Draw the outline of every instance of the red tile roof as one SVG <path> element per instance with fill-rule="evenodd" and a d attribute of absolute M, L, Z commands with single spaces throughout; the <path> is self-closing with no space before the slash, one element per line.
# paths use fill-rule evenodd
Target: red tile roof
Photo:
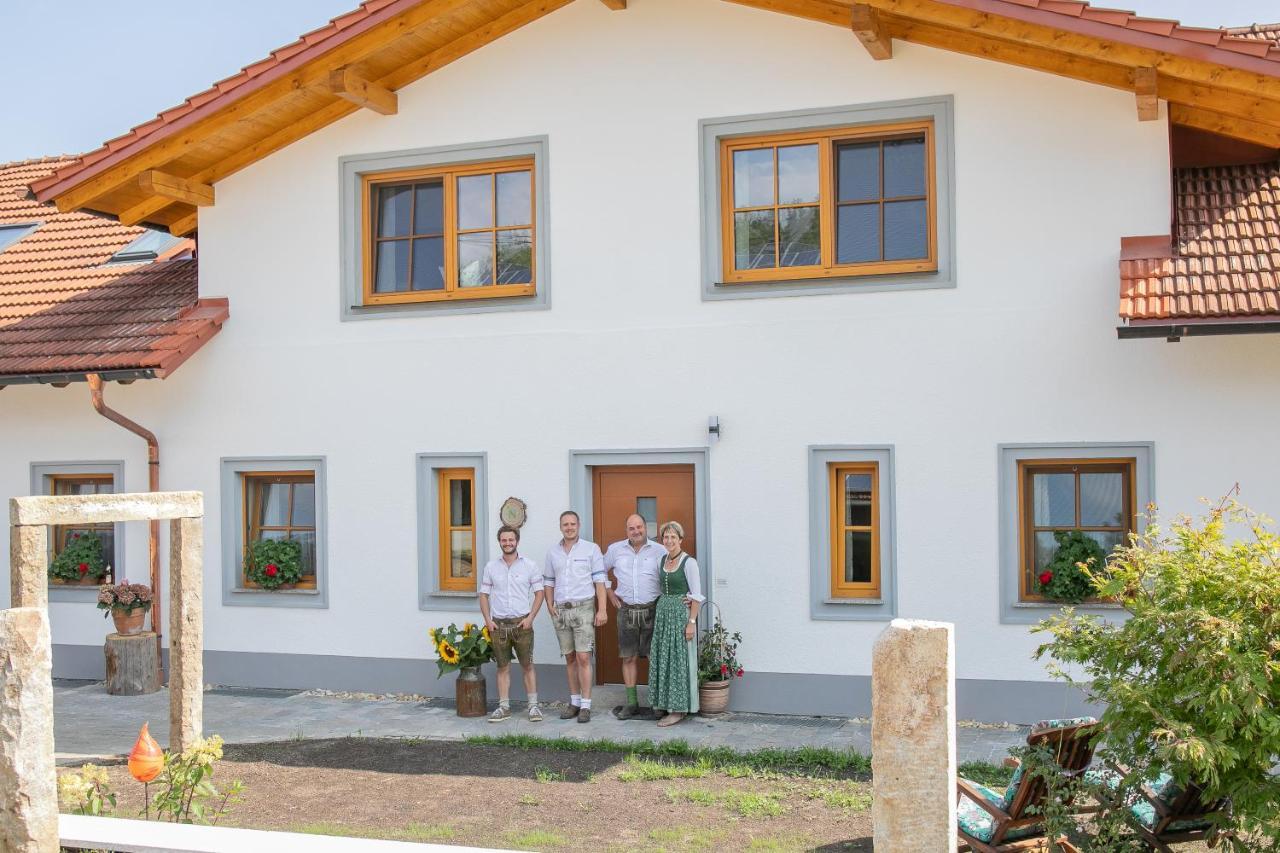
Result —
<path fill-rule="evenodd" d="M 1177 169 L 1174 174 L 1176 201 L 1176 235 L 1169 237 L 1129 238 L 1123 242 L 1120 265 L 1121 281 L 1120 317 L 1130 325 L 1164 321 L 1280 321 L 1280 162 L 1252 165 Z"/>
<path fill-rule="evenodd" d="M 1232 27 L 1224 28 L 1227 33 L 1233 37 L 1266 41 L 1280 46 L 1280 22 L 1270 24 L 1255 24 L 1243 27 Z"/>
<path fill-rule="evenodd" d="M 54 207 L 26 199 L 26 186 L 72 160 L 64 157 L 0 164 L 0 226 L 35 223 L 40 226 L 0 252 L 0 385 L 29 381 L 77 380 L 89 371 L 117 377 L 164 377 L 220 328 L 228 313 L 226 300 L 198 299 L 196 261 L 191 255 L 192 243 L 185 241 L 164 254 L 176 259 L 104 266 L 106 261 L 146 231 L 80 212 L 60 213 Z"/>

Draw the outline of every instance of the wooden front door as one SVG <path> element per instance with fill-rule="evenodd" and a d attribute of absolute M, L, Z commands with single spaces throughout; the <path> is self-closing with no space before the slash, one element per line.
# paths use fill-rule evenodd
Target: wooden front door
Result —
<path fill-rule="evenodd" d="M 658 540 L 658 526 L 673 519 L 682 525 L 686 534 L 684 550 L 697 556 L 694 465 L 635 465 L 631 466 L 602 466 L 593 468 L 593 536 L 603 551 L 613 543 L 626 538 L 625 525 L 628 516 L 636 512 L 646 519 L 650 538 Z M 623 683 L 617 640 L 617 612 L 610 603 L 608 624 L 597 631 L 596 684 Z M 646 684 L 648 676 L 647 661 L 641 658 L 638 675 L 639 683 Z"/>

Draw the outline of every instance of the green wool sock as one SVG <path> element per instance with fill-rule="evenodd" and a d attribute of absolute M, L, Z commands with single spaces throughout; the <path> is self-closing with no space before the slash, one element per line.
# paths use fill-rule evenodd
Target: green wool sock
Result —
<path fill-rule="evenodd" d="M 638 688 L 633 686 L 626 688 L 627 700 L 627 704 L 630 706 L 638 706 Z"/>

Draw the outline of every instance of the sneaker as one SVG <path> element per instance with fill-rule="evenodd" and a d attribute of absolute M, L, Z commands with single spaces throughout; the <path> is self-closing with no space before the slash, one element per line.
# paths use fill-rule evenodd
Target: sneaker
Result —
<path fill-rule="evenodd" d="M 542 713 L 538 705 L 531 705 L 528 710 L 528 720 L 531 722 L 540 722 L 544 719 Z"/>
<path fill-rule="evenodd" d="M 591 709 L 584 708 L 579 710 L 577 721 L 579 723 L 589 723 L 591 719 Z"/>
<path fill-rule="evenodd" d="M 640 709 L 638 705 L 622 705 L 614 713 L 618 720 L 626 720 L 631 719 L 640 715 Z"/>
<path fill-rule="evenodd" d="M 497 707 L 489 717 L 489 723 L 499 723 L 508 719 L 511 715 L 510 710 L 501 706 Z"/>
<path fill-rule="evenodd" d="M 581 708 L 570 705 L 565 708 L 565 709 L 560 715 L 560 719 L 565 720 L 571 719 L 579 715 L 580 709 Z"/>

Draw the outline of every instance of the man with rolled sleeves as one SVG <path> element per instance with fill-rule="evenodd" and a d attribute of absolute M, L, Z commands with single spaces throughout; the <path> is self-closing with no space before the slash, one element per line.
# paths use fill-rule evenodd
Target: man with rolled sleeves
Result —
<path fill-rule="evenodd" d="M 560 515 L 561 541 L 548 550 L 544 566 L 544 590 L 548 608 L 566 664 L 570 693 L 570 703 L 560 719 L 577 718 L 578 723 L 588 723 L 591 718 L 592 655 L 596 628 L 607 624 L 605 583 L 607 579 L 602 553 L 596 544 L 579 538 L 580 521 L 577 512 L 569 510 Z"/>
<path fill-rule="evenodd" d="M 509 719 L 510 664 L 513 651 L 519 661 L 529 705 L 527 718 L 534 723 L 543 720 L 539 707 L 533 658 L 534 642 L 533 624 L 544 598 L 544 582 L 542 572 L 533 561 L 518 554 L 519 529 L 503 525 L 496 534 L 502 555 L 489 561 L 483 569 L 479 591 L 479 606 L 491 640 L 497 671 L 499 706 L 489 718 L 493 724 Z"/>
<path fill-rule="evenodd" d="M 638 687 L 638 661 L 640 657 L 648 658 L 652 636 L 656 602 L 660 593 L 659 572 L 666 549 L 659 543 L 648 538 L 646 520 L 638 514 L 631 514 L 626 521 L 627 538 L 610 545 L 604 557 L 605 568 L 612 572 L 616 585 L 611 584 L 606 588 L 608 596 L 618 611 L 618 640 L 623 678 L 627 696 L 626 703 L 614 712 L 621 721 L 639 716 Z"/>

